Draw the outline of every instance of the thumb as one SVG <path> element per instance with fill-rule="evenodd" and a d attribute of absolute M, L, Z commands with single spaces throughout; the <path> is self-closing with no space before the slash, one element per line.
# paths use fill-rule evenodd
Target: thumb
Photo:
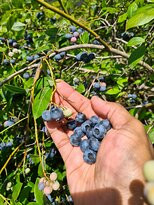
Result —
<path fill-rule="evenodd" d="M 104 101 L 98 97 L 97 96 L 93 96 L 95 97 L 92 97 L 91 102 L 92 107 L 95 113 L 102 118 L 107 118 L 111 123 L 114 129 L 119 129 L 125 124 L 133 118 L 126 109 L 122 106 L 120 104 L 106 101 Z"/>

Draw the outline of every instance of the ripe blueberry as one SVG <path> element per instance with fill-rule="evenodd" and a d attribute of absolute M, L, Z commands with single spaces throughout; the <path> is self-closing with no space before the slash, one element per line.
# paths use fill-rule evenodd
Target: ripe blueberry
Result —
<path fill-rule="evenodd" d="M 74 32 L 73 35 L 75 37 L 79 37 L 80 34 L 78 32 Z"/>
<path fill-rule="evenodd" d="M 89 146 L 91 150 L 92 148 L 92 150 L 97 152 L 99 148 L 100 144 L 100 142 L 98 141 L 99 140 L 94 137 L 91 137 L 89 140 Z"/>
<path fill-rule="evenodd" d="M 76 120 L 71 120 L 67 122 L 67 125 L 68 129 L 73 130 L 77 127 L 77 123 Z"/>
<path fill-rule="evenodd" d="M 30 76 L 31 75 L 27 72 L 26 71 L 23 75 L 23 78 L 28 79 Z"/>
<path fill-rule="evenodd" d="M 81 138 L 76 134 L 72 134 L 70 137 L 70 141 L 71 145 L 76 146 L 80 146 Z"/>
<path fill-rule="evenodd" d="M 92 121 L 92 126 L 95 126 L 98 122 L 99 124 L 100 120 L 98 116 L 92 116 L 90 119 L 91 123 Z"/>
<path fill-rule="evenodd" d="M 34 58 L 33 56 L 27 56 L 26 60 L 27 58 L 27 61 L 31 62 L 35 59 Z"/>
<path fill-rule="evenodd" d="M 62 119 L 63 119 L 64 116 L 63 113 L 62 109 L 61 109 L 57 107 L 51 107 L 50 112 L 51 120 L 55 120 L 58 121 Z"/>
<path fill-rule="evenodd" d="M 92 124 L 90 120 L 86 120 L 81 126 L 82 131 L 85 133 L 87 132 L 87 129 L 88 131 L 91 127 L 91 123 Z"/>
<path fill-rule="evenodd" d="M 54 57 L 55 60 L 58 61 L 62 59 L 61 55 L 60 54 L 56 54 Z"/>
<path fill-rule="evenodd" d="M 102 92 L 106 90 L 106 86 L 101 86 L 100 89 L 101 93 Z"/>
<path fill-rule="evenodd" d="M 89 140 L 87 139 L 83 139 L 85 140 L 82 140 L 80 144 L 80 148 L 82 152 L 85 152 L 87 148 L 88 150 L 89 146 Z"/>
<path fill-rule="evenodd" d="M 83 123 L 86 119 L 86 118 L 85 114 L 84 114 L 80 112 L 80 113 L 77 114 L 75 118 L 76 121 L 80 123 Z"/>
<path fill-rule="evenodd" d="M 84 135 L 83 131 L 82 131 L 81 127 L 77 127 L 74 129 L 74 133 L 78 135 L 78 136 L 82 138 Z"/>
<path fill-rule="evenodd" d="M 9 120 L 8 120 L 4 122 L 4 127 L 8 127 L 13 125 L 15 123 L 13 121 Z"/>
<path fill-rule="evenodd" d="M 70 26 L 69 28 L 70 32 L 75 32 L 76 31 L 76 27 L 74 26 Z"/>
<path fill-rule="evenodd" d="M 96 161 L 96 152 L 92 151 L 94 150 L 86 149 L 83 155 L 83 159 L 86 163 L 91 164 L 95 163 Z"/>
<path fill-rule="evenodd" d="M 93 136 L 97 138 L 97 139 L 101 139 L 105 136 L 106 132 L 106 130 L 104 126 L 100 124 L 99 124 L 95 125 L 95 127 L 93 129 Z"/>
<path fill-rule="evenodd" d="M 67 39 L 71 39 L 73 36 L 74 35 L 67 33 L 69 34 L 65 34 L 65 38 Z"/>
<path fill-rule="evenodd" d="M 51 121 L 52 118 L 51 117 L 50 110 L 46 110 L 42 113 L 42 117 L 44 121 Z"/>
<path fill-rule="evenodd" d="M 100 88 L 101 87 L 99 82 L 95 82 L 93 85 L 93 87 L 95 90 L 99 90 Z"/>

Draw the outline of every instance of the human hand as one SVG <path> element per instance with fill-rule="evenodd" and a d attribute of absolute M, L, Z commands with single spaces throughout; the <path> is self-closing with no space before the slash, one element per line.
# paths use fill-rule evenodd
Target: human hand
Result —
<path fill-rule="evenodd" d="M 97 154 L 97 159 L 95 164 L 91 165 L 88 164 L 83 161 L 83 155 L 79 147 L 73 147 L 69 141 L 69 137 L 72 133 L 72 131 L 63 129 L 59 123 L 55 122 L 50 122 L 46 123 L 46 126 L 64 161 L 66 166 L 68 185 L 75 204 L 80 205 L 98 205 L 102 204 L 109 205 L 115 205 L 128 204 L 132 205 L 143 204 L 143 199 L 141 199 L 142 191 L 144 180 L 142 172 L 142 167 L 146 160 L 152 159 L 152 149 L 148 140 L 142 124 L 128 113 L 123 107 L 115 103 L 106 102 L 97 97 L 93 97 L 90 101 L 86 98 L 73 89 L 73 88 L 63 81 L 60 81 L 57 85 L 57 90 L 54 97 L 55 103 L 61 106 L 68 107 L 73 111 L 73 117 L 79 112 L 82 112 L 89 118 L 94 115 L 98 115 L 100 117 L 109 119 L 113 127 L 104 138 Z"/>

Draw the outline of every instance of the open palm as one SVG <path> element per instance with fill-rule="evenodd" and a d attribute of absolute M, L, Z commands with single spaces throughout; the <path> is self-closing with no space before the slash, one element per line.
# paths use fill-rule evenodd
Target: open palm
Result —
<path fill-rule="evenodd" d="M 61 106 L 69 107 L 73 112 L 73 118 L 78 112 L 82 112 L 89 118 L 94 115 L 98 115 L 100 117 L 109 119 L 113 127 L 106 135 L 102 142 L 97 155 L 97 159 L 95 164 L 91 165 L 88 164 L 83 161 L 83 155 L 79 147 L 74 147 L 69 143 L 69 138 L 72 133 L 73 132 L 61 127 L 61 124 L 52 122 L 46 123 L 47 128 L 59 151 L 66 165 L 67 177 L 69 188 L 74 200 L 75 204 L 87 205 L 92 204 L 116 204 L 120 205 L 124 201 L 131 197 L 129 187 L 133 181 L 137 180 L 141 182 L 145 182 L 142 175 L 142 167 L 144 162 L 152 158 L 152 150 L 149 143 L 141 123 L 130 115 L 123 107 L 115 103 L 106 102 L 97 97 L 94 97 L 90 100 L 81 95 L 65 82 L 62 81 L 57 84 L 57 90 L 54 97 L 55 103 Z"/>

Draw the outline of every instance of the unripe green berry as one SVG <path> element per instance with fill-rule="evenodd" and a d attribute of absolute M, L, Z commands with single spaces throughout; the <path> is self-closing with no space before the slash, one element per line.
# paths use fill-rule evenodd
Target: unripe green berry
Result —
<path fill-rule="evenodd" d="M 52 188 L 48 186 L 46 186 L 43 191 L 45 195 L 47 195 L 51 194 L 52 190 Z"/>
<path fill-rule="evenodd" d="M 151 205 L 154 205 L 154 182 L 149 182 L 147 183 L 146 184 L 144 190 L 144 194 L 146 197 L 148 201 Z"/>
<path fill-rule="evenodd" d="M 154 160 L 150 160 L 148 161 L 144 164 L 143 171 L 145 177 L 147 181 L 154 181 Z"/>
<path fill-rule="evenodd" d="M 30 168 L 26 168 L 25 170 L 25 174 L 28 174 L 30 172 Z"/>
<path fill-rule="evenodd" d="M 64 117 L 68 118 L 72 116 L 72 110 L 69 108 L 64 108 L 63 111 Z"/>
<path fill-rule="evenodd" d="M 51 181 L 55 181 L 57 178 L 57 174 L 54 172 L 53 171 L 50 175 L 50 179 Z"/>

